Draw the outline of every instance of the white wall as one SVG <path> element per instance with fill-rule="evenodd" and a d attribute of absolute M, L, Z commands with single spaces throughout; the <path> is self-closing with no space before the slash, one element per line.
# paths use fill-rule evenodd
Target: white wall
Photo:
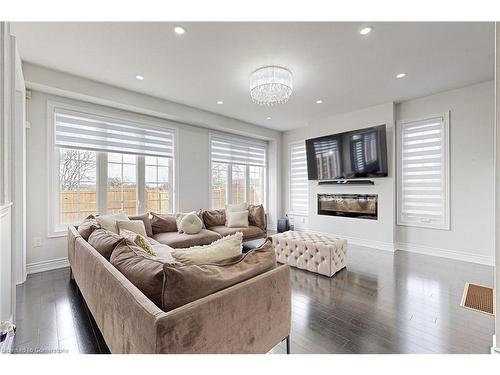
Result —
<path fill-rule="evenodd" d="M 15 283 L 13 270 L 14 260 L 12 242 L 12 196 L 11 192 L 12 182 L 12 153 L 11 142 L 14 129 L 14 113 L 13 109 L 14 103 L 15 57 L 15 40 L 11 37 L 9 23 L 0 22 L 0 320 L 12 320 L 15 314 Z"/>
<path fill-rule="evenodd" d="M 496 46 L 495 57 L 495 92 L 496 96 L 495 117 L 495 228 L 494 226 L 495 234 L 495 299 L 497 311 L 495 315 L 495 334 L 493 342 L 493 351 L 500 354 L 500 313 L 497 312 L 500 307 L 500 221 L 500 183 L 497 181 L 500 181 L 500 24 L 498 21 L 495 25 L 495 42 Z"/>
<path fill-rule="evenodd" d="M 493 265 L 494 253 L 494 86 L 492 81 L 474 85 L 400 103 L 396 107 L 397 120 L 410 120 L 424 118 L 450 111 L 450 231 L 424 228 L 397 226 L 396 235 L 399 249 L 455 258 Z"/>
<path fill-rule="evenodd" d="M 374 178 L 375 185 L 347 185 L 343 186 L 333 185 L 325 185 L 319 186 L 316 181 L 309 181 L 309 208 L 308 223 L 303 224 L 311 231 L 331 234 L 348 239 L 353 243 L 375 247 L 381 249 L 393 251 L 395 219 L 394 214 L 395 201 L 394 164 L 394 106 L 392 102 L 334 116 L 313 120 L 305 127 L 285 132 L 283 136 L 282 158 L 284 167 L 283 178 L 285 188 L 282 203 L 286 213 L 289 208 L 289 176 L 288 145 L 295 142 L 320 136 L 362 128 L 385 124 L 387 128 L 387 141 L 389 176 L 385 178 Z M 368 220 L 320 215 L 317 214 L 317 193 L 341 193 L 378 194 L 378 220 Z M 295 216 L 294 221 L 301 225 L 302 218 Z"/>
<path fill-rule="evenodd" d="M 49 209 L 46 198 L 48 186 L 47 165 L 47 126 L 46 119 L 47 103 L 49 99 L 71 102 L 83 100 L 95 104 L 103 104 L 119 109 L 181 122 L 178 126 L 177 155 L 178 167 L 177 180 L 178 210 L 183 211 L 209 207 L 209 135 L 211 130 L 224 131 L 267 140 L 269 144 L 268 177 L 269 181 L 268 208 L 270 227 L 275 226 L 277 216 L 281 211 L 281 203 L 276 197 L 281 184 L 279 153 L 281 149 L 281 133 L 268 129 L 204 111 L 110 86 L 63 73 L 24 63 L 23 69 L 28 88 L 32 88 L 32 97 L 27 103 L 27 120 L 32 124 L 27 133 L 27 259 L 29 272 L 66 264 L 66 239 L 62 237 L 58 238 L 48 238 L 47 213 Z M 33 247 L 35 237 L 42 237 L 42 247 Z"/>

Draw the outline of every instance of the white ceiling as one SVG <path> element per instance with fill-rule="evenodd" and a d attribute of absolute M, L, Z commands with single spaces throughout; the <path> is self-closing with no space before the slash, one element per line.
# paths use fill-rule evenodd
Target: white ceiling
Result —
<path fill-rule="evenodd" d="M 285 130 L 305 126 L 315 118 L 353 110 L 390 101 L 400 101 L 491 79 L 494 73 L 494 23 L 459 23 L 371 23 L 373 33 L 362 37 L 358 32 L 365 23 L 222 23 L 179 23 L 187 30 L 183 36 L 173 33 L 173 23 L 127 23 L 123 22 L 89 23 L 52 23 L 12 23 L 12 31 L 17 37 L 22 59 L 29 62 L 214 112 L 274 129 Z M 254 69 L 266 65 L 282 65 L 294 73 L 294 91 L 288 104 L 270 108 L 259 106 L 251 101 L 248 88 L 248 76 Z M 403 79 L 396 79 L 395 75 L 401 72 L 409 74 Z M 140 82 L 134 77 L 139 73 L 146 79 Z M 319 105 L 314 102 L 322 98 L 324 103 Z M 215 104 L 219 100 L 224 100 L 224 105 Z"/>

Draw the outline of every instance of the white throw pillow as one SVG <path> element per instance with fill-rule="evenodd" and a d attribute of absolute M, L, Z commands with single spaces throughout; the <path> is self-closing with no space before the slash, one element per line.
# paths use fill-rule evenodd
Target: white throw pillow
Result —
<path fill-rule="evenodd" d="M 208 245 L 202 246 L 197 246 L 186 249 L 180 249 L 172 251 L 172 256 L 178 261 L 186 265 L 199 264 L 208 264 L 218 262 L 240 255 L 242 252 L 242 244 L 243 234 L 240 232 L 236 233 L 236 234 L 224 237 Z"/>
<path fill-rule="evenodd" d="M 173 258 L 172 253 L 174 249 L 167 245 L 163 244 L 153 244 L 151 246 L 157 257 L 163 259 L 165 262 L 170 263 L 174 263 L 175 259 Z"/>
<path fill-rule="evenodd" d="M 178 229 L 180 233 L 193 234 L 199 233 L 201 231 L 203 224 L 201 220 L 197 214 L 195 213 L 191 213 L 186 215 L 181 219 L 179 226 L 178 224 Z"/>
<path fill-rule="evenodd" d="M 147 236 L 144 223 L 142 220 L 117 220 L 116 223 L 120 235 L 122 234 L 122 230 L 125 230 L 133 232 L 138 234 L 144 237 L 148 237 Z"/>
<path fill-rule="evenodd" d="M 246 228 L 249 226 L 248 215 L 248 211 L 244 211 L 234 212 L 228 211 L 230 212 L 226 212 L 226 226 L 230 228 Z"/>
<path fill-rule="evenodd" d="M 226 213 L 229 212 L 240 212 L 246 210 L 248 210 L 248 206 L 247 202 L 242 202 L 244 203 L 234 204 L 227 204 L 226 207 Z"/>
<path fill-rule="evenodd" d="M 189 214 L 193 214 L 197 212 L 193 211 L 192 212 L 184 213 L 176 213 L 175 215 L 177 228 L 179 233 L 183 233 L 180 227 L 181 222 L 184 217 L 185 216 Z"/>
<path fill-rule="evenodd" d="M 116 213 L 118 214 L 113 214 L 101 215 L 97 216 L 96 220 L 100 224 L 102 228 L 117 234 L 119 233 L 119 231 L 117 227 L 116 222 L 118 220 L 126 221 L 129 220 L 128 216 L 124 213 Z"/>

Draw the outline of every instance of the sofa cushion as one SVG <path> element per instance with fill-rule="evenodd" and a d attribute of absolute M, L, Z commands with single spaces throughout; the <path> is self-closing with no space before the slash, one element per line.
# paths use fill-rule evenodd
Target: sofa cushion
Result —
<path fill-rule="evenodd" d="M 104 257 L 108 260 L 110 259 L 112 253 L 117 245 L 123 238 L 117 234 L 101 228 L 101 229 L 95 229 L 89 237 L 88 243 L 93 247 Z"/>
<path fill-rule="evenodd" d="M 207 210 L 203 212 L 203 220 L 206 227 L 209 228 L 215 226 L 221 226 L 225 225 L 226 218 L 226 214 L 224 209 L 220 209 L 216 210 Z"/>
<path fill-rule="evenodd" d="M 276 258 L 274 249 L 270 241 L 266 241 L 261 247 L 252 250 L 244 255 L 238 256 L 227 261 L 216 264 L 192 265 L 173 265 L 165 264 L 163 268 L 164 272 L 164 281 L 162 307 L 164 311 L 169 311 L 176 308 L 219 291 L 273 269 L 276 267 Z"/>
<path fill-rule="evenodd" d="M 248 213 L 249 225 L 256 226 L 260 228 L 265 231 L 266 229 L 267 231 L 267 223 L 266 216 L 264 208 L 262 204 L 258 205 L 255 205 L 251 204 L 248 208 Z"/>
<path fill-rule="evenodd" d="M 101 215 L 97 216 L 97 220 L 101 227 L 107 230 L 115 233 L 118 234 L 118 229 L 116 225 L 116 221 L 119 220 L 129 220 L 128 216 L 124 213 L 116 213 L 118 214 L 113 214 Z"/>
<path fill-rule="evenodd" d="M 152 216 L 151 223 L 153 235 L 150 237 L 154 237 L 155 234 L 167 232 L 177 232 L 177 227 L 175 215 L 171 214 L 162 214 L 162 215 L 151 212 Z"/>
<path fill-rule="evenodd" d="M 187 249 L 180 249 L 172 251 L 171 255 L 179 262 L 186 265 L 193 264 L 202 264 L 219 262 L 240 255 L 242 252 L 242 233 L 240 232 L 233 235 L 224 237 L 208 245 L 191 247 Z"/>
<path fill-rule="evenodd" d="M 194 246 L 205 245 L 209 244 L 216 240 L 221 238 L 221 235 L 213 231 L 205 229 L 202 229 L 199 233 L 195 234 L 189 234 L 173 232 L 167 232 L 154 234 L 153 238 L 159 242 L 170 246 L 174 248 L 185 248 Z"/>
<path fill-rule="evenodd" d="M 247 228 L 249 223 L 248 216 L 249 218 L 248 211 L 246 210 L 244 211 L 228 211 L 226 214 L 227 221 L 226 226 L 230 228 Z"/>
<path fill-rule="evenodd" d="M 245 240 L 253 238 L 264 237 L 267 232 L 258 227 L 254 226 L 249 226 L 246 228 L 230 228 L 223 226 L 219 226 L 211 227 L 210 230 L 215 232 L 219 234 L 224 237 L 238 232 L 243 232 L 243 239 Z"/>
<path fill-rule="evenodd" d="M 131 216 L 127 217 L 131 220 L 141 220 L 143 221 L 147 236 L 150 237 L 153 235 L 152 227 L 151 224 L 151 220 L 149 216 L 149 213 L 145 213 L 141 215 Z"/>
<path fill-rule="evenodd" d="M 154 303 L 161 308 L 162 304 L 163 272 L 163 268 L 164 264 L 174 264 L 175 262 L 170 263 L 164 259 L 150 255 L 145 252 L 139 247 L 127 239 L 123 239 L 116 247 L 111 256 L 110 262 L 116 268 L 133 284 Z"/>
<path fill-rule="evenodd" d="M 81 235 L 87 242 L 89 237 L 95 229 L 97 229 L 101 228 L 100 224 L 98 223 L 96 219 L 93 215 L 89 215 L 88 217 L 84 219 L 77 229 L 80 235 Z"/>

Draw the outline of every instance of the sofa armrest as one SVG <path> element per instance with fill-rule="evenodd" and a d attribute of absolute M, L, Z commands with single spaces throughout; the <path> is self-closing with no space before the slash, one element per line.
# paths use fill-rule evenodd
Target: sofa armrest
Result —
<path fill-rule="evenodd" d="M 156 353 L 266 353 L 288 336 L 290 332 L 291 318 L 291 296 L 290 271 L 288 266 L 278 266 L 277 268 L 248 280 L 183 306 L 157 317 L 156 326 Z"/>

